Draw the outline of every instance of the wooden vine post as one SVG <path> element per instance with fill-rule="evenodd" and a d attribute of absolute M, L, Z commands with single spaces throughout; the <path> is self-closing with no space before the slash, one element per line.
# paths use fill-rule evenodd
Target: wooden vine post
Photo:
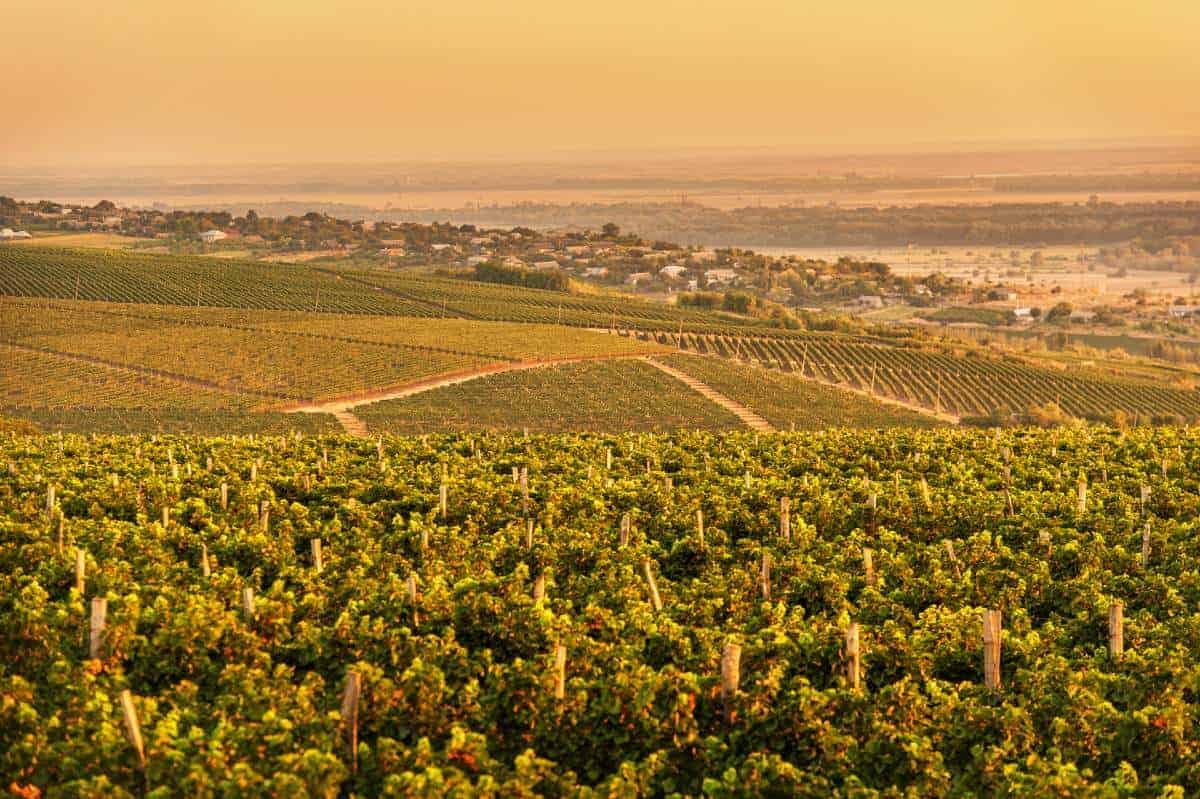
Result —
<path fill-rule="evenodd" d="M 859 627 L 856 622 L 851 622 L 847 628 L 845 642 L 846 677 L 847 683 L 851 689 L 857 691 L 860 686 L 860 654 Z"/>
<path fill-rule="evenodd" d="M 534 541 L 534 522 L 532 518 L 526 519 L 525 539 L 524 543 L 526 549 L 532 549 Z"/>
<path fill-rule="evenodd" d="M 625 513 L 622 517 L 620 526 L 619 541 L 620 548 L 629 545 L 631 530 L 631 518 L 629 513 Z"/>
<path fill-rule="evenodd" d="M 786 496 L 780 497 L 779 526 L 780 537 L 785 541 L 790 541 L 790 498 Z"/>
<path fill-rule="evenodd" d="M 443 482 L 440 487 L 439 500 L 440 515 L 443 520 L 445 520 L 447 516 L 448 506 L 448 487 L 447 483 Z"/>
<path fill-rule="evenodd" d="M 1151 493 L 1151 488 L 1147 485 L 1141 485 L 1140 490 L 1140 509 L 1141 515 L 1145 516 Z"/>
<path fill-rule="evenodd" d="M 255 618 L 255 598 L 253 588 L 249 587 L 244 587 L 241 593 L 243 612 L 249 620 Z"/>
<path fill-rule="evenodd" d="M 771 599 L 771 557 L 769 551 L 764 549 L 762 553 L 760 568 L 760 585 L 763 600 L 768 601 Z"/>
<path fill-rule="evenodd" d="M 203 577 L 207 578 L 211 576 L 211 567 L 206 543 L 201 543 L 201 558 L 200 563 L 202 575 Z"/>
<path fill-rule="evenodd" d="M 86 551 L 81 548 L 77 548 L 75 562 L 75 585 L 76 591 L 82 595 L 85 591 L 86 579 Z"/>
<path fill-rule="evenodd" d="M 225 481 L 220 484 L 220 506 L 222 510 L 228 510 L 228 485 Z"/>
<path fill-rule="evenodd" d="M 321 574 L 323 570 L 323 560 L 322 543 L 320 538 L 311 538 L 310 545 L 313 568 L 317 574 Z"/>
<path fill-rule="evenodd" d="M 705 547 L 705 535 L 704 518 L 702 509 L 696 509 L 696 524 L 699 547 L 702 551 Z"/>
<path fill-rule="evenodd" d="M 731 642 L 726 642 L 722 652 L 720 667 L 721 677 L 721 696 L 724 707 L 726 723 L 733 720 L 733 700 L 738 691 L 740 682 L 740 668 L 741 646 Z"/>
<path fill-rule="evenodd" d="M 565 679 L 566 657 L 566 648 L 563 644 L 558 644 L 555 649 L 554 662 L 554 698 L 561 703 L 565 698 Z"/>
<path fill-rule="evenodd" d="M 419 609 L 418 611 L 419 598 L 416 578 L 415 574 L 410 573 L 406 582 L 406 587 L 409 601 L 412 606 L 412 619 L 414 628 L 419 624 Z"/>
<path fill-rule="evenodd" d="M 534 579 L 532 594 L 532 598 L 535 605 L 542 603 L 545 599 L 546 577 L 544 570 Z"/>
<path fill-rule="evenodd" d="M 984 611 L 982 618 L 983 624 L 983 636 L 984 659 L 983 663 L 985 684 L 990 690 L 998 691 L 1001 687 L 1001 611 L 989 609 Z"/>
<path fill-rule="evenodd" d="M 655 612 L 660 612 L 662 609 L 662 603 L 653 572 L 650 559 L 647 558 L 642 560 L 642 568 L 644 577 L 646 582 L 650 601 Z"/>
<path fill-rule="evenodd" d="M 94 597 L 91 601 L 91 611 L 89 629 L 89 658 L 94 660 L 101 659 L 101 653 L 106 623 L 107 605 L 107 599 L 103 597 Z"/>
<path fill-rule="evenodd" d="M 358 737 L 358 720 L 359 704 L 361 693 L 361 677 L 358 672 L 352 670 L 347 673 L 346 683 L 342 693 L 342 701 L 340 713 L 342 721 L 346 726 L 350 749 L 353 770 L 357 771 Z"/>
<path fill-rule="evenodd" d="M 127 688 L 120 692 L 120 701 L 125 729 L 129 742 L 137 754 L 139 767 L 144 771 L 146 766 L 146 760 L 143 740 L 138 717 L 133 702 L 131 693 Z"/>
<path fill-rule="evenodd" d="M 1150 561 L 1151 550 L 1150 545 L 1151 523 L 1148 518 L 1144 524 L 1142 532 L 1141 559 L 1141 564 L 1142 568 L 1148 568 Z"/>
<path fill-rule="evenodd" d="M 1110 656 L 1115 659 L 1119 659 L 1122 655 L 1124 650 L 1123 611 L 1123 602 L 1115 599 L 1110 606 L 1108 616 L 1109 648 Z"/>
<path fill-rule="evenodd" d="M 862 553 L 863 565 L 865 578 L 867 585 L 873 587 L 877 586 L 877 577 L 874 566 L 873 557 L 873 550 L 870 548 L 863 548 Z"/>

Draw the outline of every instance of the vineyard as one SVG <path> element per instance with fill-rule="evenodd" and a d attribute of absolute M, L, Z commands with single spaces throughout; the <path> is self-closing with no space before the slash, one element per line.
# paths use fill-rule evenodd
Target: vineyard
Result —
<path fill-rule="evenodd" d="M 355 413 L 373 433 L 405 434 L 482 430 L 552 432 L 575 431 L 670 431 L 680 429 L 735 429 L 741 427 L 738 419 L 645 363 L 633 359 L 589 362 L 504 373 L 403 398 L 358 407 Z"/>
<path fill-rule="evenodd" d="M 946 424 L 934 416 L 882 403 L 878 400 L 835 387 L 823 385 L 812 380 L 714 357 L 703 357 L 695 355 L 672 355 L 661 360 L 699 379 L 716 390 L 751 408 L 780 430 L 818 430 L 830 427 L 878 428 L 895 427 L 928 427 Z"/>
<path fill-rule="evenodd" d="M 604 295 L 583 295 L 458 280 L 422 272 L 348 271 L 191 257 L 17 247 L 0 249 L 0 294 L 17 295 L 0 298 L 0 340 L 36 352 L 183 382 L 273 408 L 354 395 L 506 362 L 663 352 L 668 349 L 714 355 L 841 386 L 947 417 L 979 420 L 1052 404 L 1069 416 L 1097 421 L 1180 423 L 1200 419 L 1200 392 L 1091 368 L 1055 369 L 976 350 L 956 351 L 904 336 L 886 337 L 770 328 L 765 321 Z M 772 380 L 781 388 L 798 384 L 752 373 L 750 391 Z M 79 405 L 79 394 L 69 388 L 67 399 L 47 406 Z M 800 394 L 783 405 L 800 403 Z"/>
<path fill-rule="evenodd" d="M 328 437 L 0 437 L 0 776 L 17 796 L 411 795 L 574 796 L 1185 796 L 1200 793 L 1200 736 L 1196 711 L 1200 438 L 1192 429 L 1078 430 L 989 433 L 952 430 L 793 434 L 453 435 L 375 440 Z"/>
<path fill-rule="evenodd" d="M 977 354 L 963 356 L 927 349 L 871 343 L 847 337 L 820 335 L 789 338 L 700 334 L 642 333 L 645 339 L 681 349 L 745 361 L 839 385 L 843 385 L 957 416 L 987 416 L 1002 406 L 1015 410 L 1053 402 L 1073 416 L 1088 419 L 1109 419 L 1116 410 L 1145 421 L 1180 421 L 1200 418 L 1200 392 L 1166 386 L 1142 380 L 1123 379 L 1097 373 L 1067 372 L 1033 366 L 1014 358 L 1000 358 Z"/>

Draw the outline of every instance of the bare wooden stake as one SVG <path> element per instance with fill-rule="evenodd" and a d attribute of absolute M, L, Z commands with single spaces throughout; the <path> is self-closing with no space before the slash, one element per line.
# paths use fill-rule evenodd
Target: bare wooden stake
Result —
<path fill-rule="evenodd" d="M 253 588 L 249 587 L 244 587 L 241 592 L 243 611 L 248 618 L 253 619 L 255 615 L 255 598 Z"/>
<path fill-rule="evenodd" d="M 864 572 L 867 585 L 873 587 L 877 585 L 877 578 L 873 561 L 873 550 L 870 548 L 863 548 L 862 553 Z"/>
<path fill-rule="evenodd" d="M 266 534 L 269 530 L 269 525 L 270 509 L 266 501 L 264 500 L 261 505 L 259 521 L 260 531 Z"/>
<path fill-rule="evenodd" d="M 45 510 L 47 522 L 49 523 L 52 519 L 56 501 L 56 491 L 55 486 L 52 484 L 47 487 L 46 505 Z"/>
<path fill-rule="evenodd" d="M 440 515 L 443 520 L 446 518 L 448 509 L 448 486 L 444 481 L 440 487 L 440 494 L 439 498 L 440 508 Z"/>
<path fill-rule="evenodd" d="M 619 543 L 620 547 L 628 546 L 631 532 L 631 518 L 629 513 L 625 513 L 621 519 L 619 539 Z"/>
<path fill-rule="evenodd" d="M 1147 485 L 1141 485 L 1140 490 L 1140 507 L 1141 513 L 1144 517 L 1151 495 L 1151 488 Z"/>
<path fill-rule="evenodd" d="M 64 552 L 65 538 L 65 516 L 61 514 L 58 516 L 57 533 L 57 550 L 60 555 Z"/>
<path fill-rule="evenodd" d="M 532 549 L 534 541 L 534 520 L 530 518 L 526 519 L 525 542 L 525 549 Z"/>
<path fill-rule="evenodd" d="M 220 505 L 222 510 L 227 510 L 228 506 L 228 483 L 222 482 L 220 486 Z"/>
<path fill-rule="evenodd" d="M 139 767 L 144 770 L 146 766 L 146 760 L 143 740 L 139 722 L 130 691 L 126 689 L 120 692 L 120 701 L 126 733 L 129 741 L 137 755 Z"/>
<path fill-rule="evenodd" d="M 165 528 L 169 527 L 170 523 L 170 508 L 165 506 L 162 509 L 162 526 Z"/>
<path fill-rule="evenodd" d="M 1109 638 L 1109 647 L 1110 655 L 1115 659 L 1120 658 L 1124 650 L 1123 617 L 1123 602 L 1115 599 L 1110 606 L 1108 616 Z"/>
<path fill-rule="evenodd" d="M 311 538 L 310 545 L 313 568 L 317 574 L 321 574 L 323 570 L 323 561 L 322 542 L 320 538 Z"/>
<path fill-rule="evenodd" d="M 722 652 L 720 667 L 721 675 L 721 695 L 724 706 L 726 722 L 732 721 L 733 715 L 733 700 L 738 692 L 740 681 L 740 668 L 741 646 L 731 642 L 726 642 Z"/>
<path fill-rule="evenodd" d="M 612 470 L 612 452 L 611 447 L 606 447 L 606 470 Z"/>
<path fill-rule="evenodd" d="M 860 654 L 859 627 L 856 622 L 851 622 L 846 631 L 845 648 L 846 672 L 847 683 L 852 690 L 858 690 L 860 686 Z"/>
<path fill-rule="evenodd" d="M 409 602 L 412 606 L 412 616 L 414 628 L 419 624 L 419 597 L 416 578 L 416 574 L 409 574 L 406 584 Z"/>
<path fill-rule="evenodd" d="M 983 612 L 984 675 L 985 683 L 990 690 L 1000 690 L 1001 686 L 1001 611 L 989 609 Z"/>
<path fill-rule="evenodd" d="M 653 572 L 650 559 L 647 558 L 642 560 L 642 566 L 643 572 L 647 585 L 650 601 L 654 610 L 658 612 L 662 610 L 662 604 Z"/>
<path fill-rule="evenodd" d="M 780 500 L 779 530 L 781 538 L 785 541 L 790 541 L 790 498 L 784 495 Z"/>
<path fill-rule="evenodd" d="M 75 571 L 75 588 L 81 595 L 85 592 L 86 578 L 86 551 L 81 548 L 76 548 Z"/>
<path fill-rule="evenodd" d="M 1144 524 L 1142 532 L 1141 561 L 1142 568 L 1148 568 L 1150 561 L 1151 550 L 1150 547 L 1151 523 L 1148 518 Z"/>
<path fill-rule="evenodd" d="M 702 509 L 696 509 L 696 522 L 699 546 L 702 551 L 705 547 L 705 531 L 704 518 Z"/>
<path fill-rule="evenodd" d="M 107 605 L 107 599 L 103 597 L 94 597 L 91 601 L 91 611 L 89 629 L 89 659 L 101 659 L 101 654 L 106 623 Z"/>
<path fill-rule="evenodd" d="M 342 721 L 346 726 L 352 761 L 352 769 L 357 771 L 358 737 L 358 717 L 361 692 L 361 676 L 355 671 L 348 671 L 345 685 L 342 694 L 342 701 L 340 713 Z"/>
<path fill-rule="evenodd" d="M 202 576 L 206 578 L 210 577 L 211 572 L 210 562 L 206 543 L 201 544 L 202 549 L 200 566 L 201 565 Z"/>
<path fill-rule="evenodd" d="M 926 480 L 923 476 L 920 483 L 922 499 L 926 510 L 931 512 L 933 509 L 929 486 Z"/>
<path fill-rule="evenodd" d="M 565 699 L 565 682 L 566 648 L 561 643 L 555 647 L 554 676 L 554 698 L 560 702 Z"/>
<path fill-rule="evenodd" d="M 545 597 L 546 576 L 544 571 L 535 578 L 533 586 L 532 597 L 535 604 L 539 604 L 544 601 Z"/>
<path fill-rule="evenodd" d="M 1086 512 L 1087 504 L 1087 497 L 1088 489 L 1086 479 L 1081 475 L 1077 484 L 1077 514 L 1082 515 Z"/>
<path fill-rule="evenodd" d="M 760 583 L 762 598 L 768 602 L 771 598 L 771 557 L 769 551 L 764 549 L 762 553 L 760 567 Z"/>
<path fill-rule="evenodd" d="M 257 463 L 252 463 L 250 472 L 249 481 L 253 483 L 257 480 L 257 472 L 258 468 Z"/>
<path fill-rule="evenodd" d="M 956 576 L 961 580 L 961 570 L 956 555 L 955 547 L 953 541 L 948 539 L 944 541 L 945 549 L 949 560 L 953 566 Z"/>

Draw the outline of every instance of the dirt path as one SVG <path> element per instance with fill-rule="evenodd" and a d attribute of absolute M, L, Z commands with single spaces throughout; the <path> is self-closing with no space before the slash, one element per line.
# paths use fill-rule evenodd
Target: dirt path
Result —
<path fill-rule="evenodd" d="M 594 361 L 646 359 L 645 354 L 623 354 L 616 355 L 574 356 L 552 359 L 495 364 L 485 367 L 433 377 L 407 384 L 335 398 L 319 402 L 285 407 L 278 409 L 285 412 L 326 413 L 334 415 L 348 434 L 366 435 L 368 431 L 364 423 L 351 412 L 353 408 L 386 400 L 401 399 L 428 391 L 507 372 Z"/>
<path fill-rule="evenodd" d="M 724 408 L 734 414 L 749 428 L 758 431 L 768 432 L 774 430 L 771 424 L 755 412 L 745 406 L 718 392 L 699 380 L 685 373 L 647 356 L 644 361 L 649 364 L 680 381 L 710 401 Z"/>

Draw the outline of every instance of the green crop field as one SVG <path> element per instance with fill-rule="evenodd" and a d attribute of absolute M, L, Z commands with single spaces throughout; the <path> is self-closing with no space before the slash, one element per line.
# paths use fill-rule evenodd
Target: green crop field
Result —
<path fill-rule="evenodd" d="M 354 411 L 373 433 L 407 434 L 462 430 L 524 430 L 543 432 L 576 431 L 669 431 L 679 429 L 735 429 L 742 426 L 735 416 L 685 387 L 675 379 L 638 360 L 615 360 L 552 366 L 502 373 L 404 398 L 360 406 Z"/>
<path fill-rule="evenodd" d="M 866 390 L 871 393 L 962 416 L 985 416 L 1002 407 L 1017 410 L 1052 402 L 1059 405 L 1071 415 L 1087 419 L 1106 419 L 1117 411 L 1142 419 L 1154 418 L 1191 421 L 1200 418 L 1200 392 L 1168 386 L 1146 380 L 1108 376 L 1094 372 L 1068 371 L 1031 365 L 1019 359 L 995 357 L 979 352 L 964 356 L 933 349 L 884 344 L 846 336 L 817 335 L 783 338 L 776 337 L 657 333 L 644 336 L 667 346 L 741 360 Z"/>
<path fill-rule="evenodd" d="M 0 775 L 15 796 L 1006 796 L 1179 797 L 1200 794 L 1200 738 L 1196 709 L 1200 440 L 1194 429 L 1080 430 L 827 432 L 808 434 L 445 435 L 373 441 L 346 437 L 0 437 Z"/>
<path fill-rule="evenodd" d="M 709 386 L 755 411 L 778 429 L 816 430 L 831 427 L 930 427 L 945 424 L 931 416 L 878 401 L 840 388 L 825 385 L 791 374 L 767 370 L 719 358 L 676 354 L 661 359 L 666 363 L 702 381 Z"/>

